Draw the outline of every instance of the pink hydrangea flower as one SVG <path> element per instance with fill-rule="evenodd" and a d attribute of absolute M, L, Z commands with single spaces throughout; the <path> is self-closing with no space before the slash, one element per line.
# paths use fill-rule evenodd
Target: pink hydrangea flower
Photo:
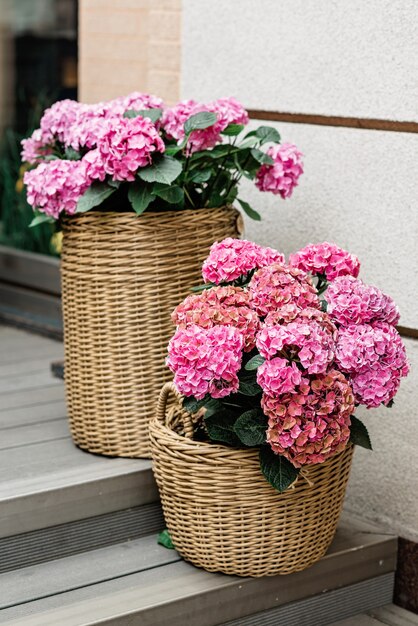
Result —
<path fill-rule="evenodd" d="M 380 404 L 387 405 L 392 400 L 398 391 L 400 385 L 401 379 L 398 373 L 389 368 L 381 367 L 378 364 L 371 368 L 366 368 L 352 375 L 350 379 L 356 401 L 357 402 L 364 405 L 368 408 L 377 408 Z"/>
<path fill-rule="evenodd" d="M 62 212 L 71 214 L 75 212 L 78 200 L 90 184 L 86 171 L 86 165 L 81 161 L 52 160 L 48 162 L 39 164 L 35 169 L 26 172 L 24 176 L 24 182 L 27 188 L 27 198 L 30 205 L 34 208 L 56 219 Z"/>
<path fill-rule="evenodd" d="M 186 396 L 193 396 L 198 399 L 202 399 L 208 393 L 214 398 L 221 398 L 237 391 L 239 386 L 238 373 L 241 366 L 243 343 L 243 336 L 236 328 L 225 326 L 216 326 L 206 329 L 193 325 L 183 328 L 178 328 L 169 343 L 167 365 L 175 375 L 174 382 L 181 393 Z"/>
<path fill-rule="evenodd" d="M 216 242 L 211 246 L 209 255 L 203 264 L 202 271 L 202 275 L 205 283 L 210 282 L 216 284 L 231 282 L 241 277 L 246 275 L 253 270 L 269 265 L 275 262 L 284 263 L 284 255 L 273 249 L 259 246 L 259 245 L 249 241 L 229 237 L 220 242 Z"/>
<path fill-rule="evenodd" d="M 249 294 L 242 289 L 230 286 L 218 287 L 203 291 L 201 294 L 188 296 L 181 304 L 177 306 L 172 315 L 173 322 L 178 326 L 183 328 L 193 324 L 197 325 L 203 328 L 211 328 L 218 325 L 233 326 L 241 332 L 244 338 L 244 351 L 251 351 L 255 346 L 255 338 L 260 326 L 258 315 L 249 307 Z"/>
<path fill-rule="evenodd" d="M 335 339 L 337 335 L 337 328 L 327 313 L 315 308 L 309 307 L 302 309 L 295 305 L 290 303 L 268 313 L 264 321 L 264 326 L 272 326 L 286 324 L 295 321 L 299 321 L 305 323 L 312 321 L 316 322 Z"/>
<path fill-rule="evenodd" d="M 313 274 L 322 274 L 326 276 L 327 280 L 331 281 L 340 276 L 351 275 L 357 278 L 360 268 L 360 262 L 356 256 L 331 243 L 324 242 L 319 244 L 310 244 L 289 257 L 289 264 L 300 269 Z"/>
<path fill-rule="evenodd" d="M 133 92 L 125 96 L 122 96 L 101 104 L 103 108 L 106 117 L 120 117 L 129 110 L 133 110 L 138 111 L 157 108 L 164 108 L 164 103 L 162 99 L 154 95 L 140 92 Z"/>
<path fill-rule="evenodd" d="M 116 126 L 109 121 L 106 132 L 100 139 L 97 146 L 98 152 L 94 159 L 94 167 L 98 173 L 99 154 L 102 162 L 104 172 L 111 176 L 113 180 L 126 181 L 134 181 L 137 170 L 150 164 L 155 153 L 163 153 L 166 148 L 154 124 L 147 118 L 139 117 L 133 118 L 120 118 Z"/>
<path fill-rule="evenodd" d="M 409 369 L 405 347 L 397 330 L 389 323 L 377 322 L 372 325 L 365 324 L 359 325 L 353 325 L 340 329 L 336 350 L 336 362 L 340 369 L 350 375 L 356 401 L 370 408 L 375 407 L 382 403 L 387 404 L 392 400 L 399 387 L 401 378 L 407 376 Z"/>
<path fill-rule="evenodd" d="M 165 110 L 162 119 L 162 126 L 168 137 L 180 141 L 185 138 L 184 127 L 185 122 L 194 114 L 206 111 L 215 113 L 217 117 L 217 121 L 212 125 L 205 129 L 193 131 L 189 137 L 186 150 L 188 154 L 211 148 L 222 141 L 221 133 L 230 123 L 241 124 L 246 124 L 248 121 L 248 115 L 244 108 L 233 98 L 223 98 L 207 104 L 199 103 L 193 100 L 183 100 L 174 106 Z"/>
<path fill-rule="evenodd" d="M 23 139 L 21 142 L 22 148 L 21 155 L 22 161 L 27 163 L 36 164 L 46 156 L 52 153 L 51 147 L 46 144 L 42 136 L 42 132 L 40 129 L 36 129 L 29 138 Z"/>
<path fill-rule="evenodd" d="M 335 352 L 335 345 L 332 336 L 315 321 L 304 323 L 300 321 L 294 321 L 286 325 L 266 326 L 258 333 L 256 340 L 257 349 L 262 356 L 267 359 L 279 355 L 289 359 L 298 359 L 305 370 L 310 374 L 324 373 L 333 361 Z"/>
<path fill-rule="evenodd" d="M 42 133 L 42 137 L 46 144 L 57 140 L 62 143 L 65 143 L 66 135 L 70 127 L 77 122 L 80 108 L 84 106 L 76 101 L 67 99 L 55 102 L 50 108 L 45 110 L 40 122 L 40 128 Z"/>
<path fill-rule="evenodd" d="M 303 172 L 303 167 L 302 154 L 295 145 L 288 143 L 271 146 L 266 153 L 273 158 L 275 164 L 265 164 L 260 167 L 256 176 L 256 186 L 262 191 L 266 191 L 278 194 L 284 199 L 291 196 L 294 188 L 297 186 L 299 177 Z"/>
<path fill-rule="evenodd" d="M 263 411 L 269 417 L 267 439 L 275 453 L 285 456 L 296 467 L 323 462 L 343 450 L 348 442 L 350 434 L 350 417 L 354 410 L 354 399 L 350 385 L 343 375 L 336 370 L 331 370 L 312 379 L 304 378 L 295 393 L 279 395 L 264 393 L 262 400 Z"/>
<path fill-rule="evenodd" d="M 256 271 L 249 285 L 251 304 L 260 316 L 265 316 L 269 313 L 286 305 L 292 304 L 300 308 L 311 307 L 320 309 L 320 303 L 315 289 L 311 280 L 306 273 L 296 268 L 292 268 L 280 263 L 275 263 Z"/>
<path fill-rule="evenodd" d="M 258 367 L 257 374 L 257 382 L 267 394 L 275 395 L 284 394 L 290 392 L 295 392 L 296 387 L 302 382 L 302 374 L 294 362 L 290 363 L 284 358 L 276 357 L 266 361 Z"/>
<path fill-rule="evenodd" d="M 399 320 L 399 311 L 393 299 L 385 294 L 375 287 L 367 285 L 358 279 L 351 276 L 342 276 L 335 279 L 328 287 L 325 293 L 325 298 L 328 304 L 327 312 L 335 322 L 343 326 L 354 324 L 361 324 L 376 321 L 382 321 L 387 322 L 393 325 L 397 324 Z"/>

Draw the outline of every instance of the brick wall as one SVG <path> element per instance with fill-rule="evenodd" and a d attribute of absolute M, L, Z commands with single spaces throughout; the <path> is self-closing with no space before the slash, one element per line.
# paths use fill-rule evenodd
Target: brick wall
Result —
<path fill-rule="evenodd" d="M 79 99 L 86 102 L 93 102 L 111 98 L 128 93 L 135 90 L 153 93 L 161 97 L 168 103 L 172 103 L 179 99 L 180 78 L 181 0 L 83 0 L 79 2 Z"/>

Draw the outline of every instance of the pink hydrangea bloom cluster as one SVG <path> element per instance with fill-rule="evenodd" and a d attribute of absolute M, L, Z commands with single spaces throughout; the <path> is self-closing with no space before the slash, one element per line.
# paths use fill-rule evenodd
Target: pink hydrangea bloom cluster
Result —
<path fill-rule="evenodd" d="M 247 124 L 249 120 L 248 115 L 244 108 L 232 97 L 230 98 L 222 98 L 206 104 L 199 103 L 193 100 L 185 100 L 180 102 L 174 106 L 165 110 L 162 119 L 162 127 L 165 131 L 168 137 L 179 141 L 183 140 L 185 136 L 184 127 L 185 122 L 193 115 L 205 111 L 215 113 L 217 120 L 214 124 L 205 129 L 192 131 L 188 139 L 187 148 L 189 154 L 202 150 L 209 149 L 221 142 L 221 132 L 230 124 Z"/>
<path fill-rule="evenodd" d="M 269 417 L 267 435 L 267 440 L 275 453 L 285 456 L 296 467 L 311 464 L 321 463 L 344 449 L 350 437 L 350 417 L 354 409 L 354 400 L 351 388 L 344 376 L 333 368 L 326 373 L 312 378 L 303 378 L 298 386 L 292 392 L 277 395 L 264 392 L 261 403 L 264 412 Z"/>
<path fill-rule="evenodd" d="M 308 323 L 312 321 L 316 322 L 334 338 L 335 341 L 337 334 L 337 329 L 330 317 L 326 312 L 315 308 L 309 307 L 302 309 L 293 304 L 288 304 L 268 313 L 264 321 L 264 326 L 271 326 L 285 324 L 295 321 L 299 321 L 303 323 Z"/>
<path fill-rule="evenodd" d="M 298 183 L 298 179 L 303 172 L 303 167 L 302 154 L 295 145 L 288 143 L 271 146 L 266 152 L 274 160 L 274 164 L 265 164 L 261 166 L 257 173 L 256 180 L 256 186 L 262 191 L 267 191 L 274 194 L 278 194 L 284 199 L 290 197 Z"/>
<path fill-rule="evenodd" d="M 52 160 L 48 162 L 39 164 L 37 168 L 26 172 L 24 176 L 24 182 L 27 187 L 27 197 L 30 204 L 56 220 L 61 212 L 71 214 L 75 212 L 78 200 L 91 183 L 86 174 L 86 165 L 81 161 Z"/>
<path fill-rule="evenodd" d="M 319 298 L 311 280 L 306 273 L 301 270 L 286 265 L 281 263 L 274 263 L 274 264 L 264 267 L 256 271 L 249 285 L 250 296 L 252 305 L 259 315 L 263 316 L 284 306 L 290 304 L 302 309 L 306 307 L 320 308 Z"/>
<path fill-rule="evenodd" d="M 284 456 L 297 467 L 322 462 L 343 450 L 350 437 L 350 418 L 357 403 L 370 408 L 389 403 L 397 392 L 401 378 L 407 375 L 409 369 L 404 346 L 394 324 L 399 319 L 394 301 L 375 288 L 366 285 L 351 275 L 336 275 L 347 270 L 350 262 L 344 252 L 339 256 L 341 263 L 326 292 L 329 312 L 323 312 L 317 291 L 308 273 L 302 269 L 286 265 L 281 254 L 245 241 L 229 239 L 214 245 L 204 265 L 204 279 L 213 282 L 230 282 L 248 274 L 262 264 L 243 287 L 228 285 L 214 286 L 199 295 L 189 296 L 173 313 L 179 358 L 183 351 L 187 352 L 194 333 L 200 339 L 203 334 L 221 327 L 236 332 L 241 338 L 241 354 L 246 368 L 234 370 L 242 381 L 241 394 L 246 394 L 250 387 L 268 420 L 266 439 L 276 453 Z M 187 396 L 208 393 L 216 397 L 209 389 L 207 374 L 202 384 L 197 361 L 190 360 L 182 364 L 180 383 Z M 217 383 L 214 393 L 226 396 L 239 390 L 237 379 L 232 383 Z M 330 276 L 326 264 L 319 267 L 319 260 L 316 266 L 318 272 Z M 353 260 L 349 270 L 356 273 L 359 265 Z M 338 248 L 327 243 L 333 255 Z M 236 406 L 240 396 L 235 396 L 231 406 Z M 305 269 L 313 272 L 313 265 L 306 265 Z M 334 258 L 335 269 L 340 261 Z M 205 354 L 212 354 L 210 346 Z M 189 333 L 185 339 L 183 331 Z"/>
<path fill-rule="evenodd" d="M 129 110 L 144 110 L 154 108 L 161 108 L 165 105 L 161 99 L 153 95 L 137 92 L 132 93 L 109 101 L 92 104 L 85 104 L 72 100 L 62 100 L 55 103 L 44 112 L 40 122 L 40 128 L 36 130 L 30 138 L 22 141 L 22 160 L 29 163 L 35 163 L 44 155 L 49 153 L 55 142 L 59 142 L 66 148 L 70 147 L 76 150 L 89 149 L 95 148 L 99 140 L 106 132 L 107 126 L 105 121 L 110 120 L 115 127 L 124 113 Z"/>
<path fill-rule="evenodd" d="M 302 381 L 302 375 L 295 362 L 289 363 L 289 360 L 279 357 L 274 357 L 264 362 L 257 370 L 257 381 L 266 394 L 277 396 L 277 395 L 294 392 L 296 388 Z"/>
<path fill-rule="evenodd" d="M 270 265 L 275 262 L 284 263 L 284 255 L 277 251 L 267 247 L 263 247 L 250 241 L 232 238 L 227 238 L 220 242 L 215 242 L 211 247 L 209 255 L 202 265 L 202 275 L 205 283 L 211 283 L 216 284 L 233 282 L 233 281 L 246 276 L 249 272 L 262 267 Z"/>
<path fill-rule="evenodd" d="M 222 398 L 238 390 L 239 382 L 237 374 L 241 366 L 243 343 L 243 337 L 239 330 L 230 326 L 215 326 L 208 329 L 193 325 L 184 328 L 178 328 L 169 344 L 167 364 L 174 374 L 174 382 L 181 393 L 186 396 L 193 396 L 198 399 L 202 399 L 208 393 L 214 398 Z"/>
<path fill-rule="evenodd" d="M 92 179 L 103 180 L 106 174 L 110 175 L 114 181 L 134 181 L 136 172 L 140 167 L 144 167 L 150 164 L 153 156 L 156 152 L 163 153 L 165 150 L 165 146 L 155 126 L 149 119 L 139 116 L 134 118 L 121 118 L 115 126 L 110 120 L 106 126 L 106 132 L 103 133 L 93 154 L 87 153 L 84 158 L 88 165 L 88 176 Z"/>
<path fill-rule="evenodd" d="M 383 404 L 387 405 L 394 397 L 398 390 L 401 379 L 408 374 L 409 368 L 404 345 L 398 331 L 390 324 L 383 322 L 377 322 L 371 325 L 367 324 L 351 325 L 340 329 L 336 349 L 336 362 L 340 369 L 349 375 L 355 396 L 357 402 L 371 408 Z"/>
<path fill-rule="evenodd" d="M 237 287 L 229 286 L 221 286 L 209 290 L 205 290 L 201 294 L 188 296 L 181 304 L 177 306 L 172 315 L 173 322 L 180 328 L 184 328 L 193 324 L 203 328 L 209 328 L 219 325 L 228 325 L 238 329 L 244 337 L 244 351 L 250 351 L 255 347 L 256 335 L 260 326 L 260 321 L 257 314 L 249 307 L 249 296 L 247 292 Z"/>
<path fill-rule="evenodd" d="M 376 321 L 382 321 L 394 325 L 398 323 L 399 319 L 399 312 L 395 303 L 391 297 L 385 294 L 377 288 L 366 284 L 352 276 L 342 276 L 337 278 L 329 285 L 325 294 L 325 298 L 328 304 L 327 312 L 336 323 L 342 326 L 353 324 L 357 324 L 370 323 Z"/>
<path fill-rule="evenodd" d="M 320 274 L 325 275 L 327 280 L 331 281 L 340 276 L 350 275 L 356 277 L 359 275 L 360 265 L 358 258 L 354 255 L 333 244 L 326 242 L 318 244 L 310 244 L 289 257 L 289 264 L 300 269 L 315 275 Z"/>
<path fill-rule="evenodd" d="M 258 351 L 264 358 L 269 359 L 278 355 L 284 356 L 290 360 L 298 360 L 303 368 L 308 374 L 318 374 L 326 372 L 334 359 L 335 351 L 335 345 L 332 335 L 317 322 L 313 321 L 306 323 L 298 320 L 285 325 L 264 326 L 257 336 L 256 343 Z"/>
<path fill-rule="evenodd" d="M 42 137 L 42 133 L 41 129 L 36 129 L 30 137 L 22 140 L 21 144 L 22 148 L 21 156 L 23 162 L 31 164 L 36 164 L 43 158 L 52 152 L 51 146 L 46 145 Z"/>

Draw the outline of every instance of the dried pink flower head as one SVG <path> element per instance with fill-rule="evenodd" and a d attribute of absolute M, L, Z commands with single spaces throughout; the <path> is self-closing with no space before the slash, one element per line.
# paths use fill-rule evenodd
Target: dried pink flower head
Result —
<path fill-rule="evenodd" d="M 185 328 L 193 323 L 203 328 L 209 328 L 219 325 L 226 325 L 235 327 L 241 332 L 244 338 L 244 351 L 251 351 L 255 346 L 255 338 L 260 326 L 260 322 L 256 312 L 249 307 L 249 294 L 240 288 L 229 286 L 222 286 L 206 290 L 200 294 L 188 296 L 173 312 L 172 319 L 177 326 Z"/>
<path fill-rule="evenodd" d="M 354 399 L 350 385 L 343 375 L 336 370 L 331 370 L 324 374 L 310 379 L 304 378 L 295 392 L 279 395 L 263 393 L 262 408 L 269 418 L 267 434 L 267 439 L 275 453 L 285 456 L 296 467 L 323 462 L 343 450 L 348 442 L 350 434 L 350 417 L 354 410 Z"/>
<path fill-rule="evenodd" d="M 27 188 L 27 198 L 30 205 L 34 208 L 56 219 L 58 218 L 60 213 L 74 214 L 78 200 L 90 184 L 90 180 L 87 177 L 85 164 L 81 161 L 52 160 L 48 162 L 39 164 L 35 169 L 26 172 L 24 176 L 24 182 Z"/>
<path fill-rule="evenodd" d="M 186 396 L 193 396 L 198 399 L 202 399 L 208 393 L 214 398 L 222 398 L 238 390 L 239 382 L 237 374 L 241 366 L 243 343 L 243 335 L 237 329 L 229 326 L 217 326 L 207 329 L 202 328 L 196 325 L 191 325 L 184 328 L 178 328 L 169 343 L 167 365 L 175 375 L 174 382 L 181 393 Z"/>
<path fill-rule="evenodd" d="M 335 339 L 337 333 L 337 329 L 330 317 L 326 312 L 315 308 L 309 307 L 302 309 L 293 304 L 287 304 L 274 311 L 271 311 L 266 317 L 264 321 L 264 326 L 270 326 L 286 324 L 294 321 L 298 321 L 307 323 L 311 321 L 315 321 Z"/>
<path fill-rule="evenodd" d="M 231 282 L 243 276 L 254 270 L 271 264 L 277 262 L 284 263 L 284 255 L 277 251 L 267 247 L 263 247 L 250 241 L 233 238 L 229 237 L 220 242 L 216 242 L 211 246 L 209 255 L 203 264 L 202 271 L 202 275 L 205 283 L 210 282 L 216 284 L 227 282 Z"/>
<path fill-rule="evenodd" d="M 360 268 L 360 263 L 357 257 L 334 244 L 324 242 L 319 244 L 310 244 L 289 257 L 289 264 L 300 269 L 313 274 L 321 274 L 326 276 L 327 280 L 331 281 L 340 276 L 351 275 L 357 278 Z"/>
<path fill-rule="evenodd" d="M 298 320 L 285 325 L 265 326 L 258 334 L 256 340 L 257 349 L 264 358 L 269 359 L 278 355 L 288 359 L 298 360 L 307 373 L 312 374 L 324 373 L 333 361 L 335 352 L 335 345 L 332 335 L 316 321 L 303 322 Z"/>
<path fill-rule="evenodd" d="M 269 313 L 286 305 L 292 304 L 300 308 L 311 307 L 320 309 L 320 304 L 319 299 L 311 280 L 306 273 L 296 268 L 292 268 L 280 263 L 274 263 L 274 264 L 261 268 L 254 274 L 249 287 L 251 302 L 252 306 L 260 316 L 265 316 Z"/>
<path fill-rule="evenodd" d="M 297 186 L 299 177 L 303 172 L 303 167 L 302 154 L 295 145 L 288 143 L 271 146 L 266 153 L 273 158 L 275 164 L 263 164 L 259 169 L 256 176 L 256 186 L 262 191 L 267 191 L 275 194 L 279 194 L 284 199 L 291 196 L 294 188 Z"/>
<path fill-rule="evenodd" d="M 365 284 L 362 281 L 351 276 L 342 276 L 335 279 L 328 287 L 325 293 L 325 298 L 328 304 L 327 312 L 335 322 L 343 326 L 354 324 L 361 324 L 376 321 L 382 321 L 387 322 L 393 325 L 397 324 L 399 320 L 399 312 L 394 300 L 375 287 Z"/>

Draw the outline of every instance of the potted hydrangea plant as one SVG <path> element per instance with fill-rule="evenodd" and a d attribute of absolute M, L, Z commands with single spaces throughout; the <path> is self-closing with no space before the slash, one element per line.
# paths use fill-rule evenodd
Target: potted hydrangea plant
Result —
<path fill-rule="evenodd" d="M 45 111 L 38 129 L 23 144 L 22 158 L 34 167 L 24 174 L 28 200 L 36 212 L 32 225 L 57 220 L 64 231 L 61 266 L 65 351 L 65 374 L 70 421 L 73 438 L 78 445 L 93 452 L 123 456 L 147 456 L 149 452 L 148 423 L 160 383 L 170 375 L 164 364 L 165 347 L 171 332 L 169 313 L 198 278 L 200 265 L 213 241 L 241 233 L 240 214 L 232 205 L 235 201 L 251 218 L 260 219 L 259 214 L 238 194 L 241 176 L 252 179 L 261 190 L 289 198 L 303 170 L 301 152 L 292 144 L 281 144 L 278 132 L 273 128 L 263 126 L 246 133 L 248 114 L 234 98 L 223 98 L 207 104 L 188 100 L 167 108 L 160 98 L 146 94 L 134 93 L 109 102 L 85 104 L 67 100 L 58 102 Z"/>
<path fill-rule="evenodd" d="M 163 387 L 157 417 L 150 423 L 154 469 L 161 495 L 166 522 L 175 547 L 188 560 L 211 571 L 254 576 L 293 572 L 307 567 L 323 556 L 333 538 L 343 501 L 354 444 L 372 448 L 365 425 L 354 415 L 357 406 L 390 406 L 408 367 L 404 345 L 395 326 L 399 319 L 399 312 L 391 297 L 358 279 L 359 259 L 333 244 L 309 245 L 286 260 L 280 252 L 243 240 L 229 238 L 213 245 L 202 271 L 206 289 L 188 297 L 172 312 L 176 330 L 169 344 L 167 362 L 174 374 L 174 382 Z"/>

